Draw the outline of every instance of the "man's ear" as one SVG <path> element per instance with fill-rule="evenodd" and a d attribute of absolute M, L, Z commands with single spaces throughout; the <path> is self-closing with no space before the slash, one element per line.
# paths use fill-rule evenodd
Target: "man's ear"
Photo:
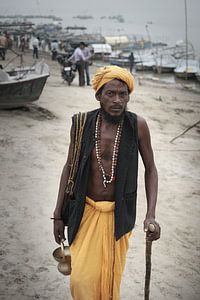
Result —
<path fill-rule="evenodd" d="M 97 93 L 95 95 L 96 100 L 99 101 L 100 101 L 100 95 L 101 94 Z"/>

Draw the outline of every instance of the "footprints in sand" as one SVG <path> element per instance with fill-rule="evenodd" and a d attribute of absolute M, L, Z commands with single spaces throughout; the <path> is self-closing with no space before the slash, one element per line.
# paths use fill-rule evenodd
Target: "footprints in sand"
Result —
<path fill-rule="evenodd" d="M 0 112 L 2 118 L 3 117 L 5 116 L 6 118 L 10 117 L 15 116 L 15 118 L 18 116 L 23 116 L 36 120 L 42 121 L 47 120 L 51 120 L 56 118 L 56 116 L 50 111 L 46 109 L 35 104 L 29 104 L 29 105 L 18 108 L 6 110 L 4 110 Z"/>

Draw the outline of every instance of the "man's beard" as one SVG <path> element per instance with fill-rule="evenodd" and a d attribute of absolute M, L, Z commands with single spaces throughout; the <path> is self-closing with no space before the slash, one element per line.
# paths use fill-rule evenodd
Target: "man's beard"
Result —
<path fill-rule="evenodd" d="M 100 110 L 102 114 L 103 119 L 109 123 L 114 124 L 119 124 L 122 120 L 124 117 L 126 108 L 119 116 L 113 116 L 109 114 L 109 113 L 105 111 L 101 103 L 101 110 Z"/>

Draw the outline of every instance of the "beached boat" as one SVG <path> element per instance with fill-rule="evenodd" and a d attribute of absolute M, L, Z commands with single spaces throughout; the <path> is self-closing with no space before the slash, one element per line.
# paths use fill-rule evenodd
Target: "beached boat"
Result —
<path fill-rule="evenodd" d="M 129 66 L 130 64 L 130 62 L 128 58 L 117 58 L 111 57 L 110 56 L 109 61 L 111 65 L 116 65 L 122 67 Z"/>
<path fill-rule="evenodd" d="M 177 65 L 177 61 L 176 60 L 172 55 L 168 54 L 160 54 L 155 56 L 155 66 L 153 66 L 153 70 L 156 72 L 161 73 L 166 73 L 173 72 Z"/>
<path fill-rule="evenodd" d="M 198 73 L 195 73 L 196 78 L 199 83 L 200 81 L 200 71 L 196 72 Z"/>
<path fill-rule="evenodd" d="M 187 57 L 189 58 L 187 59 L 195 59 L 195 52 L 193 44 L 187 40 L 187 44 L 185 41 L 181 40 L 178 40 L 175 45 L 172 49 L 172 56 L 177 59 L 183 59 Z"/>
<path fill-rule="evenodd" d="M 100 59 L 107 60 L 112 52 L 112 49 L 110 45 L 108 44 L 91 44 L 90 46 L 92 50 L 93 54 L 93 58 L 96 59 Z"/>
<path fill-rule="evenodd" d="M 13 70 L 7 71 L 0 69 L 0 109 L 13 108 L 19 107 L 39 99 L 47 79 L 49 75 L 49 69 L 48 65 L 43 62 L 39 62 L 33 67 L 17 68 Z"/>
<path fill-rule="evenodd" d="M 135 67 L 136 71 L 148 71 L 153 70 L 153 68 L 156 64 L 154 55 L 150 53 L 146 54 L 140 55 L 136 55 L 135 60 Z"/>
<path fill-rule="evenodd" d="M 200 72 L 200 68 L 198 60 L 190 59 L 187 60 L 187 61 L 184 59 L 182 59 L 178 61 L 177 66 L 174 71 L 175 75 L 178 77 L 182 78 L 186 78 L 186 79 L 195 77 L 195 74 L 199 72 Z"/>

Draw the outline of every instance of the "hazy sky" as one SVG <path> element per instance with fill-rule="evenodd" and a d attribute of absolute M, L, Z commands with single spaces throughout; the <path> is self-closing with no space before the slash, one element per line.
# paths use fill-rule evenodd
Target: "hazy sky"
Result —
<path fill-rule="evenodd" d="M 65 25 L 74 25 L 72 24 L 66 24 L 69 16 L 73 16 L 77 14 L 91 14 L 95 17 L 104 15 L 108 16 L 110 15 L 121 14 L 126 20 L 131 22 L 136 25 L 139 24 L 144 28 L 146 23 L 149 21 L 153 22 L 158 32 L 160 26 L 160 31 L 167 36 L 176 35 L 174 38 L 184 38 L 184 28 L 185 24 L 184 13 L 184 0 L 109 0 L 102 0 L 98 1 L 92 0 L 55 0 L 0 0 L 0 14 L 6 15 L 7 14 L 53 14 L 62 17 L 65 21 Z M 194 43 L 200 48 L 200 33 L 199 35 L 200 21 L 199 15 L 200 9 L 200 0 L 187 0 L 188 14 L 188 33 Z M 133 34 L 137 34 L 134 30 L 138 30 L 138 26 L 133 26 Z"/>
<path fill-rule="evenodd" d="M 13 0 L 0 0 L 0 8 L 1 14 L 16 13 L 25 13 L 29 14 L 32 13 L 36 14 L 41 13 L 51 13 L 58 14 L 69 13 L 69 12 L 73 13 L 112 14 L 119 13 L 137 18 L 141 16 L 142 18 L 146 17 L 146 19 L 152 18 L 159 19 L 163 18 L 169 21 L 175 17 L 178 19 L 182 19 L 184 10 L 184 0 L 123 0 L 103 0 L 99 1 L 91 0 L 86 0 L 82 1 L 78 0 L 69 0 L 71 1 L 63 0 Z M 187 0 L 188 11 L 188 15 L 189 19 L 198 22 L 199 20 L 200 4 L 200 0 Z"/>

